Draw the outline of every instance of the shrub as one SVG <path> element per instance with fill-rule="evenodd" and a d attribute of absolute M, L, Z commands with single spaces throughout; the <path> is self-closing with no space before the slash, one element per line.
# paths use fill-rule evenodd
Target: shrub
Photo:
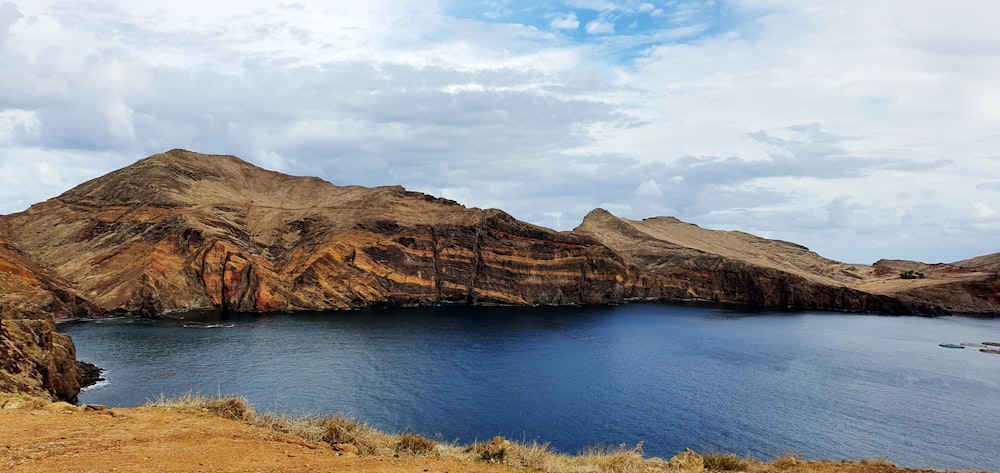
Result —
<path fill-rule="evenodd" d="M 580 456 L 583 463 L 589 465 L 595 466 L 600 472 L 609 473 L 623 473 L 644 472 L 648 470 L 647 466 L 642 456 L 642 442 L 632 449 L 628 449 L 624 443 L 617 448 L 588 447 Z"/>
<path fill-rule="evenodd" d="M 781 470 L 787 470 L 795 467 L 799 465 L 799 461 L 795 455 L 787 454 L 782 456 L 775 460 L 772 464 L 776 469 Z"/>
<path fill-rule="evenodd" d="M 395 450 L 398 454 L 408 456 L 423 456 L 432 454 L 436 452 L 437 443 L 421 435 L 411 432 L 405 432 L 399 436 L 398 443 Z"/>
<path fill-rule="evenodd" d="M 343 444 L 350 444 L 356 446 L 360 455 L 383 455 L 390 456 L 395 452 L 393 436 L 380 432 L 353 418 L 338 415 L 331 417 L 323 417 L 316 420 L 320 433 L 319 440 L 330 445 Z"/>
<path fill-rule="evenodd" d="M 751 461 L 732 454 L 720 454 L 716 453 L 703 456 L 704 464 L 704 469 L 712 471 L 749 471 L 754 465 Z"/>
<path fill-rule="evenodd" d="M 471 449 L 478 459 L 485 461 L 502 463 L 505 459 L 509 442 L 503 441 L 497 443 L 494 437 L 494 441 L 478 443 L 472 445 Z"/>
<path fill-rule="evenodd" d="M 541 443 L 534 441 L 529 444 L 514 443 L 506 450 L 505 457 L 505 463 L 510 466 L 535 470 L 551 470 L 547 467 L 551 459 L 557 455 L 551 452 L 549 443 Z"/>
<path fill-rule="evenodd" d="M 222 398 L 208 399 L 203 402 L 203 408 L 220 417 L 233 420 L 245 422 L 254 422 L 257 417 L 252 406 L 244 397 L 226 397 Z"/>
<path fill-rule="evenodd" d="M 147 400 L 146 405 L 152 407 L 181 408 L 207 411 L 220 417 L 245 422 L 253 422 L 258 420 L 253 408 L 246 398 L 241 396 L 219 397 L 204 396 L 200 393 L 193 393 L 189 391 L 174 397 L 168 397 L 161 393 L 155 400 Z"/>

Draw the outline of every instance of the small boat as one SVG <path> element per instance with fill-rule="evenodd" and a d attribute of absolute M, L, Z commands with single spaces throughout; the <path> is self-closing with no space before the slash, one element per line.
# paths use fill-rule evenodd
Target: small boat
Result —
<path fill-rule="evenodd" d="M 939 346 L 947 348 L 959 349 L 963 349 L 966 347 L 964 346 L 959 344 L 949 343 L 943 343 L 939 344 Z"/>
<path fill-rule="evenodd" d="M 988 346 L 995 346 L 1000 347 L 1000 342 L 993 342 L 987 341 L 982 343 L 982 344 Z"/>
<path fill-rule="evenodd" d="M 994 349 L 981 349 L 978 351 L 985 353 L 992 354 L 996 354 L 1000 355 L 1000 350 Z"/>

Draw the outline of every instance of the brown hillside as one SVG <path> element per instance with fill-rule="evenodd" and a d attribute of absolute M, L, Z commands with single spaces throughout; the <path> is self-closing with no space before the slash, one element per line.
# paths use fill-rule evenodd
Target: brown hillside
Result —
<path fill-rule="evenodd" d="M 830 309 L 887 313 L 1000 313 L 1000 284 L 997 280 L 1000 256 L 990 255 L 956 263 L 931 265 L 917 262 L 881 260 L 872 266 L 848 264 L 826 259 L 798 244 L 761 238 L 741 232 L 707 230 L 671 217 L 656 217 L 638 221 L 619 218 L 598 208 L 589 214 L 575 232 L 590 236 L 603 243 L 646 272 L 674 280 L 663 284 L 675 284 L 692 298 L 728 301 L 740 300 L 739 294 L 758 294 L 751 302 L 759 305 Z M 923 277 L 906 280 L 900 276 L 908 271 Z"/>
<path fill-rule="evenodd" d="M 337 186 L 316 178 L 290 176 L 267 171 L 233 157 L 171 150 L 88 182 L 19 214 L 0 216 L 0 235 L 16 243 L 31 259 L 61 277 L 104 310 L 146 314 L 178 309 L 282 310 L 449 303 L 554 304 L 617 303 L 632 300 L 668 301 L 696 299 L 772 307 L 897 313 L 1000 312 L 995 256 L 972 260 L 965 266 L 882 261 L 873 266 L 850 265 L 823 258 L 801 246 L 736 232 L 709 231 L 665 216 L 632 222 L 595 209 L 574 232 L 558 232 L 521 222 L 497 209 L 480 210 L 398 187 Z M 900 273 L 913 270 L 925 275 L 920 279 L 899 279 Z"/>
<path fill-rule="evenodd" d="M 498 210 L 469 209 L 453 202 L 394 187 L 372 188 L 335 186 L 316 178 L 292 177 L 260 169 L 231 156 L 204 155 L 174 149 L 92 181 L 19 214 L 0 217 L 0 228 L 41 264 L 66 278 L 104 309 L 146 313 L 175 309 L 214 308 L 243 310 L 325 309 L 387 304 L 423 304 L 445 302 L 533 304 L 614 302 L 621 298 L 621 282 L 627 270 L 614 253 L 587 238 L 557 232 L 520 222 Z"/>

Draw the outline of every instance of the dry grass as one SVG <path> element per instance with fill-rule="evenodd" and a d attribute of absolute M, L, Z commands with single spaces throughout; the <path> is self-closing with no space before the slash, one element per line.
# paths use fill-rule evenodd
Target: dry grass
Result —
<path fill-rule="evenodd" d="M 254 423 L 258 418 L 253 408 L 246 398 L 240 396 L 222 397 L 205 396 L 200 393 L 193 393 L 189 392 L 172 397 L 168 397 L 162 394 L 155 399 L 147 401 L 146 406 L 199 410 L 209 412 L 219 417 L 243 422 Z"/>
<path fill-rule="evenodd" d="M 796 454 L 786 454 L 769 463 L 729 454 L 715 453 L 702 456 L 688 450 L 668 460 L 643 457 L 642 444 L 629 448 L 624 444 L 617 447 L 590 447 L 575 455 L 567 455 L 552 451 L 548 443 L 531 442 L 517 443 L 498 436 L 489 441 L 460 446 L 439 443 L 413 432 L 394 434 L 383 433 L 353 418 L 342 416 L 291 418 L 270 413 L 258 415 L 244 397 L 212 397 L 188 393 L 172 398 L 162 396 L 148 402 L 148 406 L 190 409 L 300 437 L 306 440 L 326 443 L 342 451 L 346 443 L 356 448 L 359 455 L 382 456 L 448 456 L 500 464 L 527 472 L 612 473 L 696 472 L 700 471 L 762 473 L 902 473 L 916 471 L 896 467 L 887 459 L 873 459 L 836 462 L 800 460 Z M 34 402 L 18 395 L 0 394 L 0 405 L 9 402 Z"/>
<path fill-rule="evenodd" d="M 412 432 L 395 435 L 384 433 L 353 418 L 340 415 L 332 416 L 295 418 L 269 413 L 258 415 L 248 401 L 242 397 L 215 397 L 189 392 L 173 397 L 160 396 L 153 400 L 147 402 L 147 406 L 188 409 L 205 412 L 224 418 L 243 422 L 283 433 L 291 434 L 310 441 L 327 443 L 332 446 L 348 444 L 356 448 L 359 455 L 383 456 L 423 456 L 436 455 L 438 451 L 438 443 Z"/>
<path fill-rule="evenodd" d="M 753 459 L 749 459 L 730 454 L 713 453 L 704 456 L 704 466 L 706 470 L 713 471 L 727 472 L 732 471 L 759 471 L 762 463 Z"/>
<path fill-rule="evenodd" d="M 0 392 L 0 409 L 11 409 L 15 408 L 26 409 L 41 409 L 53 402 L 51 399 L 38 397 L 27 394 Z"/>

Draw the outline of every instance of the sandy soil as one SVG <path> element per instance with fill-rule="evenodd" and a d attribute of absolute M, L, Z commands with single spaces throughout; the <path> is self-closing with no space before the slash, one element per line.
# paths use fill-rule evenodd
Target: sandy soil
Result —
<path fill-rule="evenodd" d="M 492 473 L 513 471 L 501 466 L 439 457 L 397 458 L 341 456 L 326 445 L 197 412 L 162 408 L 146 408 L 85 411 L 66 406 L 41 409 L 0 409 L 0 471 L 27 472 L 229 472 L 296 472 L 335 471 L 399 473 L 406 472 L 453 472 Z"/>

